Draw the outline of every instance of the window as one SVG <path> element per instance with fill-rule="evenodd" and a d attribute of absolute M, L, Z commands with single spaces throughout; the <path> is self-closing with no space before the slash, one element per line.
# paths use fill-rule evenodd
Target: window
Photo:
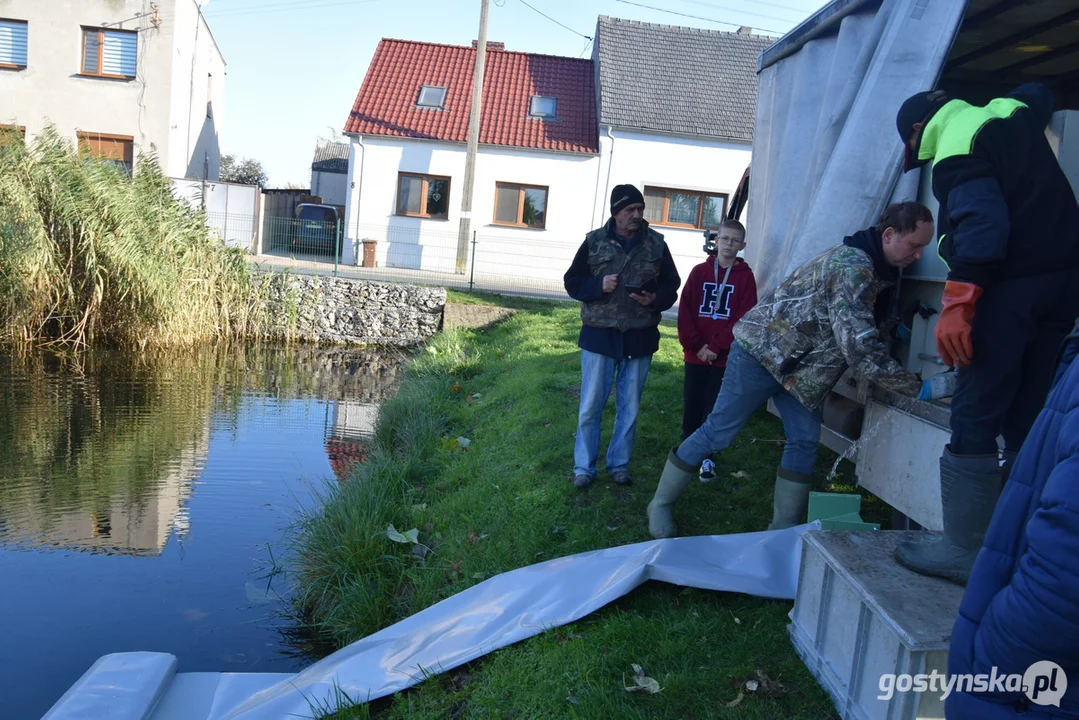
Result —
<path fill-rule="evenodd" d="M 109 30 L 97 28 L 83 28 L 83 53 L 81 73 L 90 76 L 112 78 L 133 79 L 136 75 L 137 45 L 137 33 L 133 31 Z"/>
<path fill-rule="evenodd" d="M 548 188 L 540 186 L 529 186 L 506 183 L 496 183 L 494 224 L 543 229 L 545 225 Z"/>
<path fill-rule="evenodd" d="M 27 62 L 27 22 L 18 20 L 0 20 L 0 68 L 13 69 L 25 69 Z"/>
<path fill-rule="evenodd" d="M 645 219 L 652 224 L 701 229 L 716 229 L 723 221 L 728 199 L 726 194 L 659 188 L 646 186 L 644 190 L 645 204 Z"/>
<path fill-rule="evenodd" d="M 398 186 L 397 207 L 396 211 L 398 215 L 444 219 L 448 218 L 450 178 L 417 174 L 399 173 Z"/>
<path fill-rule="evenodd" d="M 531 96 L 530 114 L 532 117 L 547 118 L 555 118 L 556 112 L 557 101 L 555 97 L 539 96 Z"/>
<path fill-rule="evenodd" d="M 447 91 L 447 87 L 425 85 L 421 87 L 417 103 L 418 106 L 422 107 L 443 108 Z"/>
<path fill-rule="evenodd" d="M 109 161 L 121 166 L 130 174 L 133 166 L 133 138 L 129 136 L 124 136 L 84 132 L 78 132 L 77 135 L 80 154 L 100 160 Z"/>

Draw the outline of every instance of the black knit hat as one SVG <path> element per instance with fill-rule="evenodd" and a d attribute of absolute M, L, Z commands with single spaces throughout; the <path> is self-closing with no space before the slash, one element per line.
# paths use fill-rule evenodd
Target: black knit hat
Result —
<path fill-rule="evenodd" d="M 612 192 L 610 200 L 610 204 L 611 216 L 615 215 L 621 210 L 630 205 L 639 203 L 644 205 L 644 198 L 640 191 L 634 186 L 629 184 L 623 184 L 615 187 Z"/>
<path fill-rule="evenodd" d="M 897 130 L 905 147 L 904 156 L 904 173 L 920 164 L 918 160 L 908 143 L 914 132 L 914 125 L 918 123 L 926 124 L 944 104 L 947 99 L 943 91 L 926 91 L 912 96 L 903 103 L 897 115 Z"/>

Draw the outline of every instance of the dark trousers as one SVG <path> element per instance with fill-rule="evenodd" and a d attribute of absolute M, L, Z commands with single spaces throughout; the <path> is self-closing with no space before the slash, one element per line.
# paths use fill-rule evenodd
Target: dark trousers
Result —
<path fill-rule="evenodd" d="M 956 455 L 988 455 L 997 453 L 997 437 L 1002 434 L 1007 451 L 1018 452 L 1045 402 L 1056 367 L 1057 356 L 1065 336 L 1074 328 L 1079 309 L 1079 270 L 1070 270 L 1029 277 L 1010 279 L 989 287 L 977 302 L 972 330 L 973 363 L 959 371 L 957 386 L 951 405 L 951 450 Z"/>
<path fill-rule="evenodd" d="M 682 432 L 681 441 L 685 440 L 697 430 L 712 411 L 719 393 L 726 367 L 698 365 L 685 362 Z"/>

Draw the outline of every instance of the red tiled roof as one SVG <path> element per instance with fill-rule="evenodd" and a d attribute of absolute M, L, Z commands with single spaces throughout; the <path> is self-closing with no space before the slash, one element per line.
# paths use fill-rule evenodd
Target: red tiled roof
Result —
<path fill-rule="evenodd" d="M 480 137 L 480 144 L 589 153 L 598 153 L 598 128 L 596 118 L 593 67 L 591 60 L 493 50 L 487 46 Z M 383 38 L 379 44 L 345 127 L 345 133 L 467 142 L 475 52 L 473 48 Z M 528 118 L 532 94 L 557 97 L 556 121 Z M 422 84 L 447 87 L 444 109 L 419 108 L 416 104 Z"/>

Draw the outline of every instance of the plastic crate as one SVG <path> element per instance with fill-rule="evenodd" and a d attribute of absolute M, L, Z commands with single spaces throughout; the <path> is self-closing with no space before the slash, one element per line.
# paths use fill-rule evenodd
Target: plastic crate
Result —
<path fill-rule="evenodd" d="M 945 718 L 939 692 L 895 692 L 890 700 L 878 699 L 882 674 L 945 673 L 951 632 L 964 589 L 954 584 L 908 571 L 894 560 L 893 553 L 899 543 L 913 538 L 928 539 L 925 533 L 910 531 L 816 531 L 804 532 L 798 586 L 789 629 L 791 639 L 802 660 L 833 699 L 842 720 L 914 720 L 924 718 Z"/>

